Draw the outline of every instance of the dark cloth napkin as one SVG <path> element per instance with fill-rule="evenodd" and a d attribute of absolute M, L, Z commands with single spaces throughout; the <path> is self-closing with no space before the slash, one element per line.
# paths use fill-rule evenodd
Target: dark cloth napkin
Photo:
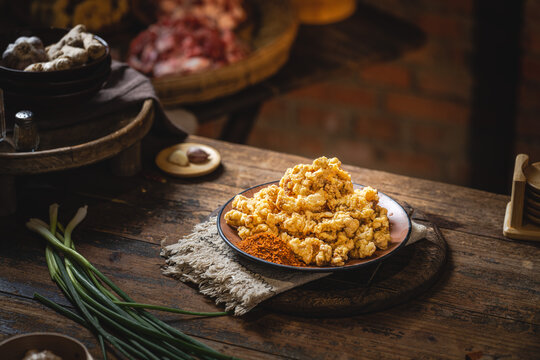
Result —
<path fill-rule="evenodd" d="M 120 113 L 138 104 L 142 104 L 147 99 L 153 99 L 155 107 L 154 127 L 161 131 L 171 132 L 181 137 L 187 136 L 187 132 L 177 126 L 172 126 L 170 121 L 164 112 L 150 79 L 143 75 L 126 64 L 112 60 L 110 76 L 102 88 L 88 99 L 79 100 L 75 103 L 57 109 L 52 106 L 46 109 L 45 114 L 35 113 L 36 121 L 40 129 L 48 129 L 64 127 L 78 123 L 91 121 L 113 113 Z"/>

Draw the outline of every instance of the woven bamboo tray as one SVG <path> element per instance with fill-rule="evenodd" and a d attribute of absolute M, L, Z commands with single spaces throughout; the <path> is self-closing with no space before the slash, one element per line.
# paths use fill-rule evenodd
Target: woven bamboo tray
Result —
<path fill-rule="evenodd" d="M 206 101 L 234 93 L 246 87 L 257 83 L 276 73 L 288 59 L 290 48 L 295 38 L 298 26 L 298 22 L 295 11 L 288 0 L 250 0 L 250 20 L 253 24 L 253 34 L 250 41 L 252 52 L 247 58 L 236 63 L 210 71 L 186 75 L 176 75 L 153 79 L 152 82 L 163 105 L 173 105 Z"/>

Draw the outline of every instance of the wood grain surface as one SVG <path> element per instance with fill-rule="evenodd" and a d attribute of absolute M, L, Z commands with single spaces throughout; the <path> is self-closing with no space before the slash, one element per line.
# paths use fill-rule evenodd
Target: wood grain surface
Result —
<path fill-rule="evenodd" d="M 482 353 L 487 359 L 535 359 L 540 352 L 540 280 L 538 273 L 540 262 L 540 244 L 523 241 L 511 241 L 502 235 L 504 209 L 509 197 L 456 186 L 345 165 L 355 182 L 373 186 L 402 202 L 406 202 L 419 212 L 419 221 L 431 222 L 437 226 L 448 244 L 447 263 L 437 281 L 419 296 L 384 310 L 356 315 L 328 314 L 324 317 L 297 316 L 269 306 L 260 306 L 243 317 L 199 318 L 159 314 L 161 318 L 190 335 L 199 338 L 225 353 L 248 359 L 379 359 L 383 358 L 462 359 L 469 353 Z M 233 195 L 250 186 L 280 178 L 287 167 L 310 159 L 191 136 L 188 141 L 204 143 L 216 148 L 222 154 L 222 165 L 213 173 L 200 178 L 181 179 L 164 176 L 152 162 L 158 150 L 175 143 L 175 139 L 148 137 L 143 142 L 143 172 L 131 178 L 119 178 L 109 173 L 106 163 L 55 173 L 21 177 L 18 181 L 18 214 L 0 219 L 0 339 L 16 334 L 34 331 L 57 331 L 69 334 L 85 343 L 97 360 L 101 358 L 96 341 L 88 331 L 32 300 L 33 293 L 38 292 L 61 303 L 68 304 L 49 277 L 45 262 L 43 241 L 25 228 L 24 223 L 31 217 L 47 218 L 49 203 L 61 203 L 60 218 L 65 222 L 83 203 L 89 206 L 88 217 L 74 235 L 78 250 L 136 300 L 202 311 L 221 309 L 193 288 L 161 274 L 163 259 L 159 256 L 161 245 L 174 243 Z M 388 290 L 400 285 L 392 282 L 391 269 L 382 270 L 380 276 L 388 281 Z M 330 288 L 346 278 L 326 278 L 320 285 Z M 307 301 L 304 294 L 295 301 Z"/>

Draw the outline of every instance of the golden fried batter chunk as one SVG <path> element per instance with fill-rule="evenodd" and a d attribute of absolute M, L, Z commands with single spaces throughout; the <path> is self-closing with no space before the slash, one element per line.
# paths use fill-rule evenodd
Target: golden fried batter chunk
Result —
<path fill-rule="evenodd" d="M 321 157 L 308 164 L 303 164 L 287 169 L 278 186 L 274 185 L 262 189 L 251 198 L 240 195 L 236 196 L 232 204 L 232 210 L 225 214 L 226 223 L 237 228 L 239 237 L 244 238 L 260 232 L 270 232 L 278 236 L 289 245 L 295 254 L 307 264 L 341 266 L 349 259 L 369 257 L 378 249 L 386 249 L 391 238 L 386 210 L 378 205 L 378 191 L 368 186 L 354 190 L 350 175 L 341 168 L 341 162 L 336 158 Z"/>

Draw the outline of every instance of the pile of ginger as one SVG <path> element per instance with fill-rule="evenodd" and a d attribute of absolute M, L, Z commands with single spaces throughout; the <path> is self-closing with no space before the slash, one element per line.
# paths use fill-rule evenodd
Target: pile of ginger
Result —
<path fill-rule="evenodd" d="M 87 32 L 84 25 L 80 24 L 72 29 L 63 37 L 58 42 L 45 47 L 40 39 L 36 36 L 28 37 L 20 37 L 13 43 L 8 45 L 7 49 L 2 53 L 2 64 L 7 67 L 30 72 L 44 72 L 69 69 L 75 67 L 86 64 L 90 60 L 98 59 L 104 55 L 106 51 L 105 45 L 95 38 L 93 34 Z"/>

